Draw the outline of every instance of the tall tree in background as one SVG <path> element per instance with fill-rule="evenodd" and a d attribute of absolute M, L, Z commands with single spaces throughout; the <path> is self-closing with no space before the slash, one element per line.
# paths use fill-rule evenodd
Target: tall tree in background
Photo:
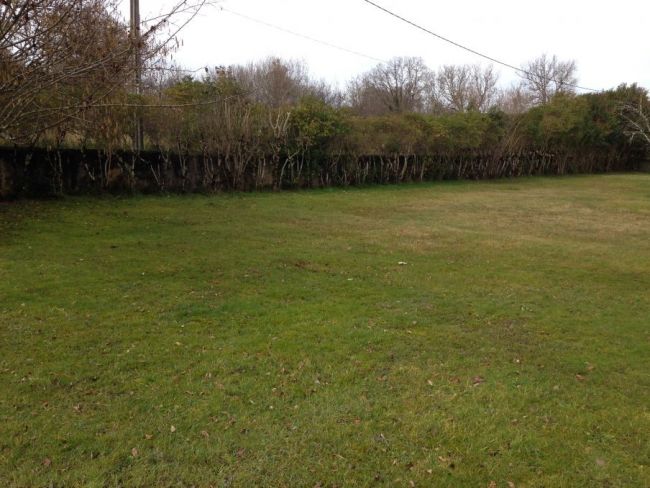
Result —
<path fill-rule="evenodd" d="M 443 106 L 448 110 L 458 112 L 465 112 L 469 104 L 470 94 L 470 73 L 467 66 L 446 65 L 441 68 L 437 76 L 436 95 Z"/>
<path fill-rule="evenodd" d="M 499 76 L 492 65 L 490 65 L 484 68 L 479 65 L 473 65 L 471 71 L 471 96 L 470 109 L 482 112 L 486 112 L 490 110 L 496 101 L 498 94 L 497 84 L 499 80 Z"/>
<path fill-rule="evenodd" d="M 251 93 L 251 97 L 259 102 L 276 109 L 285 106 L 296 103 L 304 96 L 309 79 L 307 66 L 301 61 L 286 61 L 276 57 L 272 57 L 265 60 L 243 66 L 236 66 L 229 69 L 229 73 L 246 91 Z"/>
<path fill-rule="evenodd" d="M 439 104 L 448 111 L 455 112 L 477 111 L 486 113 L 496 102 L 498 92 L 497 88 L 498 76 L 491 65 L 484 68 L 479 65 L 448 65 L 442 67 L 437 75 L 436 96 Z"/>
<path fill-rule="evenodd" d="M 427 105 L 434 79 L 433 74 L 421 58 L 413 57 L 397 57 L 384 64 L 379 65 L 353 82 L 349 88 L 351 102 L 353 106 L 366 115 L 378 115 L 382 113 L 422 112 Z"/>
<path fill-rule="evenodd" d="M 500 90 L 499 91 L 495 104 L 498 108 L 500 110 L 508 114 L 521 114 L 529 110 L 533 105 L 533 98 L 529 91 L 524 87 L 522 83 L 514 83 L 510 87 Z"/>
<path fill-rule="evenodd" d="M 529 62 L 522 67 L 523 73 L 519 74 L 522 78 L 523 85 L 530 94 L 535 104 L 543 105 L 548 103 L 557 93 L 575 93 L 574 85 L 578 84 L 576 75 L 577 67 L 575 61 L 559 61 L 556 56 L 548 57 L 545 53 L 543 55 Z"/>

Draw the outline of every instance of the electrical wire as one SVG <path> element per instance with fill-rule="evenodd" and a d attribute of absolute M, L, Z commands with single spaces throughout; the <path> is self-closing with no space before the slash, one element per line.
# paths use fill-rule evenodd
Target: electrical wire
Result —
<path fill-rule="evenodd" d="M 364 2 L 382 11 L 387 14 L 400 20 L 410 25 L 415 28 L 466 51 L 495 63 L 513 70 L 517 72 L 531 77 L 535 77 L 534 74 L 522 68 L 513 65 L 470 48 L 448 38 L 434 32 L 374 2 L 370 0 L 361 0 Z M 562 83 L 562 85 L 585 91 L 598 92 L 598 90 L 570 83 Z"/>
<path fill-rule="evenodd" d="M 332 48 L 354 55 L 382 63 L 387 62 L 385 60 L 337 45 L 331 43 L 326 41 L 293 31 L 249 16 L 229 9 L 224 7 L 220 7 L 221 10 L 244 19 L 282 32 L 308 40 Z"/>

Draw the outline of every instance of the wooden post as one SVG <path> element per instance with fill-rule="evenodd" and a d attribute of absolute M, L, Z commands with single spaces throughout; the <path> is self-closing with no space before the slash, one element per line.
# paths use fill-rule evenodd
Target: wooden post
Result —
<path fill-rule="evenodd" d="M 135 85 L 135 94 L 140 95 L 142 92 L 142 68 L 141 45 L 141 30 L 140 7 L 139 0 L 130 0 L 131 13 L 130 11 L 131 31 L 132 40 L 134 47 Z M 133 140 L 133 144 L 135 152 L 140 152 L 143 148 L 144 137 L 143 130 L 142 119 L 137 109 L 134 110 L 135 124 L 135 130 Z"/>

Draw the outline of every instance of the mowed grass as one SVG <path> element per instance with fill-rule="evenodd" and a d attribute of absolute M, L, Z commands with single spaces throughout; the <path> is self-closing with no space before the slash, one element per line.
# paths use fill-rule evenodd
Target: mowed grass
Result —
<path fill-rule="evenodd" d="M 353 486 L 518 487 L 650 487 L 650 175 L 615 175 L 263 194 L 86 199 L 0 204 L 0 487 L 210 487 L 342 487 Z"/>

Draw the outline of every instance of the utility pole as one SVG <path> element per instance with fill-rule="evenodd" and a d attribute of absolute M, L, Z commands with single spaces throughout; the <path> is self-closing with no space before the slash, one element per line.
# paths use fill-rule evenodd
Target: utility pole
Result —
<path fill-rule="evenodd" d="M 142 68 L 141 45 L 141 31 L 140 4 L 139 0 L 130 0 L 130 7 L 131 35 L 134 48 L 135 84 L 135 95 L 141 95 L 142 91 Z M 143 148 L 144 137 L 142 119 L 136 107 L 134 115 L 135 119 L 135 130 L 133 140 L 134 151 L 140 152 Z"/>

